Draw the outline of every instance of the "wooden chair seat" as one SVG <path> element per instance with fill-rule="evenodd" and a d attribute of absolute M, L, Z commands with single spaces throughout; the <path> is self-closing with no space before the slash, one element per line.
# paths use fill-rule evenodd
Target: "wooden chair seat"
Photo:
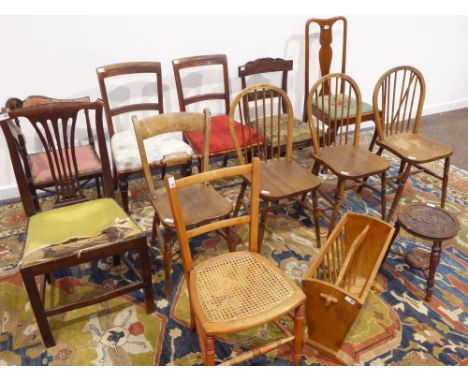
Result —
<path fill-rule="evenodd" d="M 450 156 L 453 152 L 453 148 L 450 146 L 431 139 L 417 133 L 399 133 L 399 134 L 387 136 L 384 140 L 377 140 L 377 144 L 392 153 L 408 162 L 417 163 L 421 163 L 430 162 Z"/>
<path fill-rule="evenodd" d="M 180 198 L 183 208 L 184 215 L 187 226 L 192 226 L 226 216 L 232 211 L 233 205 L 219 194 L 215 190 L 211 185 L 198 184 L 180 190 Z M 165 189 L 157 189 L 155 195 L 150 198 L 150 201 L 158 213 L 160 220 L 167 226 L 174 227 L 173 219 L 168 196 Z"/>
<path fill-rule="evenodd" d="M 300 288 L 279 269 L 274 263 L 255 253 L 246 251 L 242 251 L 218 256 L 195 266 L 191 272 L 190 283 L 192 304 L 195 314 L 199 319 L 202 327 L 206 334 L 221 334 L 247 330 L 273 320 L 288 313 L 304 302 L 305 296 Z"/>
<path fill-rule="evenodd" d="M 311 141 L 311 132 L 308 123 L 302 121 L 298 119 L 294 118 L 294 122 L 293 135 L 292 139 L 294 144 L 295 143 L 307 141 Z M 282 146 L 286 145 L 288 137 L 288 122 L 289 118 L 287 114 L 282 114 L 280 117 L 280 145 Z M 272 124 L 273 130 L 275 133 L 273 137 L 270 137 L 271 134 L 266 134 L 268 144 L 277 145 L 277 133 L 278 117 L 276 114 L 273 118 L 273 123 L 271 124 L 270 117 L 265 117 L 266 129 L 270 129 Z M 264 131 L 264 122 L 262 118 L 258 122 L 258 127 L 259 131 Z M 253 127 L 256 121 L 251 121 Z"/>
<path fill-rule="evenodd" d="M 381 157 L 353 144 L 330 146 L 321 149 L 319 153 L 311 155 L 314 159 L 322 163 L 334 173 L 345 178 L 361 178 L 380 173 L 390 168 L 390 162 Z"/>
<path fill-rule="evenodd" d="M 276 158 L 261 162 L 260 167 L 260 191 L 262 199 L 286 199 L 297 195 L 301 195 L 308 191 L 315 189 L 320 185 L 320 178 L 314 175 L 308 170 L 293 160 L 288 160 L 284 158 Z M 252 182 L 248 174 L 244 177 L 249 183 Z"/>
<path fill-rule="evenodd" d="M 28 221 L 26 240 L 20 267 L 26 267 L 56 260 L 60 258 L 78 255 L 80 251 L 104 245 L 109 245 L 143 235 L 142 231 L 138 227 L 128 216 L 115 200 L 110 198 L 103 198 L 50 210 L 31 216 Z"/>

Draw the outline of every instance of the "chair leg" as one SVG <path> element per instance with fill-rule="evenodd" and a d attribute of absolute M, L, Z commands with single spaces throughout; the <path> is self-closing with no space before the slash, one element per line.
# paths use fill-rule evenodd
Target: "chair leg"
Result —
<path fill-rule="evenodd" d="M 385 220 L 386 208 L 386 171 L 383 171 L 381 175 L 381 212 L 382 220 Z"/>
<path fill-rule="evenodd" d="M 170 281 L 172 266 L 173 259 L 172 248 L 172 236 L 171 229 L 165 226 L 164 235 L 164 246 L 163 257 L 165 273 L 165 295 L 166 299 L 169 299 L 171 292 L 171 279 Z"/>
<path fill-rule="evenodd" d="M 223 167 L 226 167 L 227 165 L 228 159 L 228 155 L 226 154 L 224 154 L 223 161 Z"/>
<path fill-rule="evenodd" d="M 264 235 L 266 222 L 268 212 L 269 208 L 269 201 L 267 200 L 263 200 L 263 205 L 260 222 L 260 225 L 258 233 L 258 252 L 260 253 Z"/>
<path fill-rule="evenodd" d="M 316 238 L 317 248 L 321 248 L 320 226 L 320 211 L 318 207 L 318 199 L 317 190 L 312 190 L 312 194 L 313 214 Z"/>
<path fill-rule="evenodd" d="M 450 160 L 450 156 L 445 159 L 443 177 L 441 195 L 441 207 L 443 208 L 445 207 L 446 197 L 448 185 L 449 176 Z"/>
<path fill-rule="evenodd" d="M 240 192 L 237 199 L 235 207 L 233 213 L 233 217 L 237 217 L 241 206 L 242 205 L 242 201 L 244 197 L 247 186 L 247 182 L 244 180 L 242 183 Z"/>
<path fill-rule="evenodd" d="M 155 309 L 155 305 L 153 296 L 152 281 L 152 277 L 151 266 L 150 262 L 149 253 L 146 243 L 146 239 L 144 239 L 144 243 L 141 248 L 139 252 L 140 256 L 141 270 L 142 277 L 144 284 L 143 290 L 144 290 L 145 301 L 146 313 L 148 314 L 152 313 Z"/>
<path fill-rule="evenodd" d="M 100 177 L 98 176 L 96 177 L 95 178 L 95 183 L 97 195 L 98 198 L 101 198 L 102 197 L 101 192 L 100 181 Z"/>
<path fill-rule="evenodd" d="M 209 336 L 205 335 L 204 338 L 204 354 L 204 365 L 207 366 L 215 366 L 215 340 L 213 336 Z"/>
<path fill-rule="evenodd" d="M 339 212 L 340 207 L 344 196 L 344 190 L 346 181 L 342 178 L 339 178 L 336 193 L 336 199 L 331 216 L 329 229 L 328 236 L 330 235 L 335 225 Z"/>
<path fill-rule="evenodd" d="M 400 178 L 399 184 L 388 215 L 386 219 L 387 222 L 391 222 L 397 206 L 399 202 L 404 188 L 408 179 L 410 173 L 411 167 L 411 163 L 407 163 L 402 175 L 401 180 Z"/>
<path fill-rule="evenodd" d="M 126 213 L 129 213 L 128 190 L 128 180 L 126 176 L 119 179 L 119 188 L 121 193 L 122 203 L 123 208 Z"/>
<path fill-rule="evenodd" d="M 236 250 L 236 236 L 234 231 L 232 227 L 227 227 L 225 231 L 226 235 L 227 242 L 228 248 L 230 252 L 235 252 Z"/>
<path fill-rule="evenodd" d="M 45 314 L 43 305 L 37 285 L 34 276 L 31 271 L 25 269 L 21 269 L 21 274 L 23 281 L 33 312 L 35 316 L 38 327 L 44 343 L 46 347 L 50 347 L 55 346 L 55 341 L 52 334 L 47 318 Z"/>
<path fill-rule="evenodd" d="M 295 309 L 294 320 L 294 328 L 295 336 L 294 343 L 293 347 L 294 347 L 292 359 L 294 365 L 299 366 L 301 361 L 303 350 L 303 345 L 304 323 L 304 303 Z"/>

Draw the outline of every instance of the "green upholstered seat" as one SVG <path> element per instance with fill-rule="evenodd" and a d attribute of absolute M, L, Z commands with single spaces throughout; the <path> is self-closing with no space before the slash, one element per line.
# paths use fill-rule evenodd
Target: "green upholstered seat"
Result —
<path fill-rule="evenodd" d="M 33 215 L 28 222 L 26 239 L 21 266 L 23 267 L 55 259 L 95 247 L 104 246 L 141 235 L 141 231 L 114 199 L 104 198 L 50 210 Z"/>
<path fill-rule="evenodd" d="M 337 119 L 341 119 L 343 113 L 345 119 L 348 115 L 348 96 L 340 94 L 337 96 L 333 95 L 327 96 L 329 95 L 323 96 L 323 101 L 320 95 L 316 100 L 315 96 L 312 101 L 312 105 L 317 107 L 320 113 L 322 112 L 322 101 L 324 105 L 323 111 L 331 120 Z M 349 104 L 349 117 L 352 117 L 356 115 L 356 102 L 355 98 L 351 97 Z M 372 105 L 362 102 L 362 114 L 366 114 L 373 113 L 373 109 Z M 335 108 L 336 110 L 336 116 L 335 113 Z"/>

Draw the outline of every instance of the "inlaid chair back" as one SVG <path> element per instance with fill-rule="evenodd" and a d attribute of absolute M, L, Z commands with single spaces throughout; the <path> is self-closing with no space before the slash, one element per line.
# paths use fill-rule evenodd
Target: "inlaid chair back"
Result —
<path fill-rule="evenodd" d="M 101 100 L 93 102 L 72 102 L 52 103 L 14 110 L 7 114 L 11 119 L 1 123 L 3 128 L 12 159 L 15 175 L 19 186 L 21 197 L 29 215 L 37 209 L 29 209 L 31 196 L 28 190 L 28 184 L 26 178 L 26 168 L 29 164 L 24 162 L 20 152 L 21 147 L 25 142 L 20 130 L 13 120 L 22 116 L 30 121 L 45 152 L 55 188 L 56 194 L 56 206 L 72 204 L 86 199 L 79 181 L 80 175 L 76 150 L 77 146 L 76 131 L 76 125 L 79 115 L 93 111 L 95 115 L 95 129 L 97 134 L 100 159 L 102 165 L 104 185 L 104 196 L 113 198 L 113 189 L 103 127 L 102 115 L 103 105 Z"/>
<path fill-rule="evenodd" d="M 316 154 L 320 152 L 320 146 L 334 146 L 344 144 L 358 144 L 362 109 L 362 100 L 360 91 L 355 81 L 350 77 L 345 74 L 339 73 L 333 73 L 325 76 L 316 82 L 312 87 L 308 96 L 307 107 L 307 111 L 309 123 L 313 140 L 314 150 Z"/>
<path fill-rule="evenodd" d="M 413 67 L 409 66 L 400 66 L 389 70 L 380 77 L 375 87 L 373 95 L 373 105 L 376 118 L 376 123 L 380 141 L 384 141 L 387 136 L 405 132 L 418 133 L 424 101 L 426 89 L 425 81 L 420 71 Z"/>
<path fill-rule="evenodd" d="M 229 114 L 229 123 L 231 134 L 235 144 L 237 154 L 241 164 L 248 163 L 249 159 L 254 156 L 258 156 L 262 159 L 266 160 L 274 157 L 278 158 L 285 156 L 287 160 L 291 159 L 292 153 L 294 118 L 293 110 L 291 102 L 285 91 L 279 87 L 269 84 L 255 84 L 247 87 L 240 92 L 233 101 L 231 107 Z M 288 116 L 288 125 L 286 145 L 286 150 L 282 150 L 281 133 L 281 122 L 283 114 Z M 241 143 L 235 133 L 234 127 L 236 121 L 243 125 L 251 128 L 241 135 Z M 257 139 L 252 139 L 251 132 L 256 132 Z"/>

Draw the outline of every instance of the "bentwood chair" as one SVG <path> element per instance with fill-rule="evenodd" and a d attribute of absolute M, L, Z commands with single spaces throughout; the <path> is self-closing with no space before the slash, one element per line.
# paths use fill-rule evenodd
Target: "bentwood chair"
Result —
<path fill-rule="evenodd" d="M 265 82 L 263 74 L 281 74 L 281 88 L 287 94 L 288 74 L 293 68 L 293 61 L 280 58 L 260 58 L 253 61 L 250 61 L 238 68 L 238 74 L 241 80 L 242 89 L 247 88 L 248 77 L 255 78 L 254 83 Z M 299 119 L 294 118 L 293 139 L 293 149 L 301 149 L 312 145 L 312 141 L 308 124 Z M 283 148 L 286 148 L 288 129 L 288 116 L 286 113 L 286 105 L 283 105 L 282 116 L 280 122 L 280 142 Z M 259 121 L 260 125 L 260 129 L 262 129 L 262 121 Z M 254 101 L 251 97 L 250 101 Z M 261 81 L 259 77 L 261 75 Z M 272 143 L 268 141 L 268 144 Z"/>
<path fill-rule="evenodd" d="M 383 220 L 385 218 L 386 204 L 385 184 L 386 170 L 391 166 L 388 161 L 359 146 L 361 115 L 361 96 L 359 88 L 352 78 L 344 74 L 334 73 L 324 77 L 314 84 L 309 92 L 307 107 L 309 123 L 312 127 L 313 149 L 312 156 L 315 161 L 313 173 L 318 175 L 321 165 L 331 171 L 338 179 L 334 201 L 322 192 L 322 196 L 334 207 L 330 218 L 329 233 L 331 233 L 335 225 L 344 196 L 347 181 L 365 186 L 375 191 L 380 191 L 381 212 Z M 366 182 L 368 176 L 379 175 L 381 179 L 381 186 L 380 190 Z M 325 88 L 333 91 L 336 96 L 332 99 L 325 96 Z M 324 117 L 325 111 L 330 115 L 330 119 Z M 354 130 L 351 129 L 350 124 L 354 124 Z M 351 115 L 355 117 L 351 123 Z M 320 136 L 317 132 L 321 132 Z"/>
<path fill-rule="evenodd" d="M 36 210 L 40 210 L 40 206 L 37 195 L 37 190 L 45 191 L 52 194 L 55 184 L 48 161 L 46 152 L 42 151 L 31 153 L 27 150 L 26 140 L 20 139 L 20 154 L 25 165 L 25 170 L 29 188 Z M 91 180 L 95 181 L 97 196 L 101 198 L 101 191 L 100 184 L 102 177 L 102 167 L 95 146 L 95 139 L 89 117 L 88 110 L 84 110 L 84 114 L 86 127 L 86 140 L 85 144 L 81 143 L 76 146 L 77 160 L 79 168 L 80 180 L 83 187 Z M 21 119 L 27 119 L 22 112 L 30 107 L 52 103 L 73 102 L 90 102 L 89 97 L 73 99 L 60 99 L 37 95 L 32 95 L 23 100 L 13 97 L 8 99 L 5 105 L 5 111 L 10 113 L 10 116 L 14 119 L 17 126 L 21 128 Z M 34 133 L 39 135 L 36 125 L 33 124 Z"/>
<path fill-rule="evenodd" d="M 220 364 L 233 365 L 273 350 L 292 341 L 292 356 L 294 365 L 299 365 L 301 360 L 303 332 L 305 294 L 274 263 L 260 255 L 257 247 L 258 211 L 260 180 L 260 159 L 253 158 L 252 164 L 220 169 L 176 180 L 172 177 L 166 176 L 165 183 L 175 224 L 188 288 L 191 316 L 191 324 L 196 330 L 205 365 L 215 365 L 215 336 L 241 332 L 273 321 L 285 336 L 255 349 L 243 353 Z M 181 197 L 184 190 L 223 178 L 243 175 L 251 180 L 250 210 L 248 214 L 208 224 L 187 230 L 187 215 L 183 212 L 184 202 Z M 197 264 L 193 265 L 189 241 L 193 237 L 221 228 L 231 227 L 240 224 L 249 224 L 249 242 L 247 250 L 222 254 Z M 276 320 L 289 314 L 294 320 L 294 335 Z"/>
<path fill-rule="evenodd" d="M 178 97 L 179 107 L 181 112 L 187 111 L 187 106 L 195 103 L 213 101 L 223 101 L 224 105 L 224 114 L 213 116 L 211 120 L 211 132 L 209 152 L 210 156 L 223 156 L 223 166 L 226 166 L 229 154 L 235 151 L 234 143 L 230 135 L 228 116 L 230 108 L 230 94 L 228 68 L 227 59 L 226 55 L 204 55 L 175 59 L 172 61 Z M 190 86 L 191 68 L 209 67 L 222 70 L 222 90 L 218 92 L 201 93 L 200 85 L 197 85 L 197 91 L 195 95 L 187 95 Z M 196 154 L 202 155 L 203 151 L 203 135 L 199 132 L 192 131 L 184 134 L 185 138 L 193 148 Z M 235 130 L 238 137 L 242 135 L 251 136 L 253 140 L 257 138 L 255 131 L 247 131 L 247 127 L 235 123 Z M 181 72 L 190 73 L 183 77 Z"/>
<path fill-rule="evenodd" d="M 142 166 L 134 131 L 130 126 L 117 132 L 115 120 L 131 113 L 147 111 L 160 114 L 164 113 L 163 102 L 162 79 L 161 64 L 158 62 L 127 62 L 99 67 L 96 69 L 101 95 L 104 102 L 104 107 L 111 144 L 111 149 L 114 167 L 114 180 L 120 191 L 124 210 L 129 212 L 128 195 L 128 178 L 133 175 L 142 173 Z M 172 135 L 168 134 L 159 136 L 147 142 L 148 156 L 153 169 L 160 169 L 163 178 L 167 165 L 166 157 L 180 152 L 190 156 L 194 153 L 189 145 Z M 113 88 L 113 90 L 108 90 L 119 78 L 147 81 L 141 77 L 145 75 L 151 75 L 155 82 L 148 82 L 143 91 L 144 94 L 149 89 L 147 85 L 151 85 L 153 90 L 150 94 L 154 99 L 136 103 L 113 102 L 113 92 L 118 92 L 122 87 Z M 191 172 L 191 162 L 186 167 L 187 172 Z M 118 93 L 114 98 L 119 98 Z"/>
<path fill-rule="evenodd" d="M 381 76 L 375 87 L 373 95 L 373 104 L 375 113 L 378 136 L 376 142 L 379 147 L 377 154 L 381 155 L 385 149 L 400 158 L 400 167 L 397 175 L 388 178 L 388 185 L 397 190 L 386 220 L 390 222 L 393 217 L 409 176 L 423 171 L 430 175 L 442 180 L 441 199 L 441 208 L 445 205 L 449 174 L 450 158 L 453 153 L 453 148 L 449 146 L 426 137 L 419 132 L 419 128 L 425 96 L 426 87 L 424 79 L 420 71 L 410 66 L 399 66 L 389 70 Z M 442 176 L 423 166 L 423 164 L 432 162 L 444 159 L 444 168 Z M 416 170 L 411 172 L 413 166 Z"/>
<path fill-rule="evenodd" d="M 148 153 L 146 142 L 161 134 L 172 132 L 188 132 L 192 131 L 201 132 L 204 138 L 203 153 L 203 172 L 209 169 L 208 153 L 210 130 L 210 113 L 206 108 L 204 113 L 170 113 L 139 120 L 136 116 L 132 117 L 144 173 L 149 191 L 149 199 L 155 211 L 153 226 L 152 241 L 154 246 L 157 236 L 160 246 L 160 250 L 163 255 L 165 274 L 165 294 L 168 299 L 171 291 L 170 284 L 173 255 L 173 241 L 174 221 L 171 211 L 167 194 L 165 189 L 156 189 L 151 172 L 151 164 Z M 180 194 L 187 225 L 193 227 L 208 221 L 226 217 L 232 212 L 232 204 L 216 192 L 213 187 L 206 185 L 197 185 L 186 189 Z M 174 164 L 185 164 L 189 158 L 183 155 L 176 155 L 167 158 Z M 229 248 L 233 248 L 234 239 L 229 231 L 225 235 Z M 164 228 L 162 236 L 160 226 Z"/>
<path fill-rule="evenodd" d="M 55 103 L 24 109 L 24 114 L 35 126 L 40 136 L 54 181 L 57 201 L 55 205 L 63 207 L 40 212 L 35 207 L 30 193 L 25 170 L 25 166 L 20 153 L 22 136 L 21 131 L 8 114 L 2 114 L 0 119 L 13 163 L 14 172 L 25 211 L 28 221 L 22 259 L 19 268 L 45 347 L 55 346 L 55 342 L 47 317 L 101 302 L 114 297 L 140 289 L 144 291 L 146 310 L 150 314 L 154 309 L 150 264 L 145 235 L 121 208 L 113 198 L 112 180 L 102 121 L 102 101 L 91 102 Z M 46 281 L 53 283 L 52 272 L 114 256 L 114 263 L 120 262 L 120 255 L 132 250 L 139 254 L 141 269 L 141 274 L 138 281 L 85 299 L 45 308 L 48 304 L 46 300 L 48 296 Z M 86 110 L 95 114 L 95 126 L 100 157 L 102 167 L 104 198 L 87 200 L 80 185 L 77 147 L 73 144 L 76 131 L 76 119 Z M 132 270 L 134 268 L 123 255 L 123 259 Z M 40 288 L 36 283 L 35 277 L 41 278 Z"/>
<path fill-rule="evenodd" d="M 311 68 L 312 66 L 311 60 L 318 56 L 320 78 L 330 74 L 332 66 L 332 59 L 334 54 L 332 45 L 334 36 L 339 35 L 339 31 L 333 32 L 333 28 L 342 23 L 341 68 L 340 73 L 346 73 L 347 32 L 347 21 L 345 17 L 341 16 L 325 19 L 314 18 L 307 20 L 305 27 L 305 82 L 304 103 L 303 120 L 308 121 L 307 103 L 307 99 L 310 89 Z M 374 113 L 372 105 L 362 102 L 361 109 L 361 122 L 374 121 Z M 317 55 L 311 55 L 311 36 L 317 35 L 313 32 L 318 25 L 318 42 L 320 46 Z M 357 107 L 355 99 L 351 99 L 350 103 L 349 124 L 355 124 Z M 322 114 L 322 110 L 318 110 L 316 117 L 320 118 L 324 118 L 326 123 L 331 122 L 339 124 L 341 120 L 335 121 L 326 109 Z M 333 102 L 334 97 L 333 90 L 325 86 L 322 91 L 325 93 L 325 98 L 331 97 Z"/>
<path fill-rule="evenodd" d="M 261 188 L 260 197 L 263 203 L 258 239 L 260 249 L 262 244 L 267 216 L 269 211 L 275 211 L 284 207 L 288 202 L 298 203 L 313 213 L 317 244 L 320 248 L 320 233 L 317 191 L 320 185 L 320 178 L 312 174 L 305 168 L 292 159 L 292 143 L 294 120 L 293 108 L 288 96 L 281 88 L 268 84 L 256 84 L 248 87 L 239 93 L 232 103 L 229 118 L 231 132 L 240 164 L 248 163 L 251 157 L 257 156 L 262 159 L 260 181 Z M 265 140 L 249 140 L 249 137 L 242 136 L 240 143 L 234 129 L 236 118 L 242 124 L 257 132 L 257 137 L 263 136 Z M 280 123 L 283 114 L 282 110 L 285 105 L 288 127 L 286 138 L 286 150 L 282 150 Z M 252 182 L 249 176 L 245 176 L 241 188 L 234 212 L 235 217 L 239 212 L 247 185 Z M 307 193 L 311 193 L 311 203 L 307 198 Z M 287 203 L 278 203 L 282 200 Z"/>

